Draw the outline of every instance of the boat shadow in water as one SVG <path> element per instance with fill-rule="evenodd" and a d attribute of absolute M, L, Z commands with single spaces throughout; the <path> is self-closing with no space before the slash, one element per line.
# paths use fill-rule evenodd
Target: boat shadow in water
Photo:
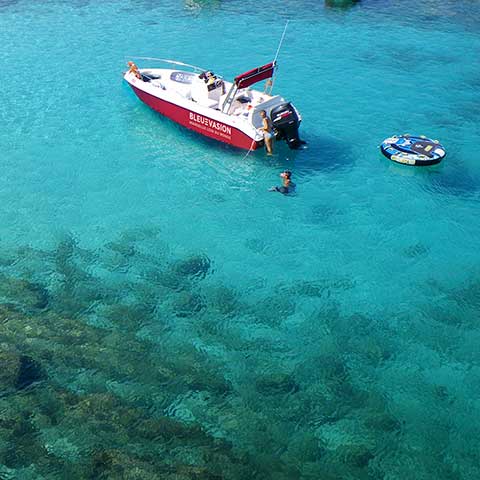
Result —
<path fill-rule="evenodd" d="M 325 171 L 351 169 L 355 163 L 355 156 L 352 147 L 348 143 L 336 138 L 322 135 L 307 133 L 302 139 L 307 142 L 303 147 L 297 150 L 291 150 L 285 145 L 281 150 L 288 155 L 290 159 L 295 160 L 295 164 L 300 167 L 305 171 Z"/>
<path fill-rule="evenodd" d="M 353 7 L 358 5 L 360 2 L 360 0 L 324 0 L 324 6 L 326 9 L 339 10 L 348 10 Z"/>
<path fill-rule="evenodd" d="M 261 147 L 251 152 L 205 136 L 184 127 L 154 111 L 144 104 L 139 107 L 146 119 L 150 118 L 154 123 L 158 123 L 158 127 L 165 139 L 176 144 L 185 143 L 197 144 L 199 149 L 207 148 L 215 157 L 224 155 L 233 156 L 243 159 L 247 156 L 268 164 L 276 165 L 283 164 L 294 164 L 306 171 L 325 171 L 352 168 L 355 162 L 355 157 L 352 147 L 346 142 L 334 137 L 315 134 L 300 131 L 300 138 L 306 143 L 297 149 L 290 149 L 284 140 L 276 140 L 274 146 L 274 156 L 267 156 L 265 149 Z"/>
<path fill-rule="evenodd" d="M 177 123 L 169 118 L 153 110 L 146 105 L 142 103 L 136 106 L 141 109 L 141 113 L 144 117 L 143 121 L 149 120 L 161 130 L 164 136 L 163 139 L 168 147 L 168 142 L 178 145 L 182 143 L 189 144 L 197 144 L 199 148 L 206 147 L 211 151 L 213 156 L 225 152 L 241 154 L 246 153 L 247 151 L 226 143 L 221 142 L 213 138 L 208 137 Z M 150 130 L 150 135 L 155 133 Z M 135 98 L 134 93 L 132 98 Z"/>

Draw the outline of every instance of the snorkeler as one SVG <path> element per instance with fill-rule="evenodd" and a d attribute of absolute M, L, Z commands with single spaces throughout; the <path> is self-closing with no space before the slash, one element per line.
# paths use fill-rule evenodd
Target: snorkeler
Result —
<path fill-rule="evenodd" d="M 291 175 L 292 175 L 291 171 L 287 170 L 286 170 L 280 174 L 280 178 L 281 176 L 283 180 L 283 184 L 281 187 L 275 186 L 271 187 L 268 191 L 275 191 L 281 193 L 285 195 L 292 192 L 295 187 L 295 185 L 291 180 Z"/>

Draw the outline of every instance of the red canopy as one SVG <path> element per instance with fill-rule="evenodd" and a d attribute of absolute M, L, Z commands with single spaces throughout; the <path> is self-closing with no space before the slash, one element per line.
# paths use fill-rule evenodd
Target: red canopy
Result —
<path fill-rule="evenodd" d="M 238 88 L 245 88 L 262 80 L 272 77 L 275 67 L 275 62 L 271 62 L 267 64 L 253 69 L 235 77 L 234 81 Z"/>

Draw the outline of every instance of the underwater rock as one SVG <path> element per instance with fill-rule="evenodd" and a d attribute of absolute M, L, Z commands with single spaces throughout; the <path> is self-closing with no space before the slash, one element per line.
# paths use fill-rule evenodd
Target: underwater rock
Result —
<path fill-rule="evenodd" d="M 382 412 L 372 411 L 370 415 L 366 418 L 365 423 L 366 427 L 374 430 L 378 430 L 389 433 L 392 432 L 400 431 L 402 426 L 401 422 L 392 415 L 386 412 Z"/>
<path fill-rule="evenodd" d="M 184 276 L 193 278 L 202 279 L 209 273 L 211 266 L 211 262 L 209 258 L 205 255 L 195 255 L 183 260 L 177 261 L 173 266 L 173 270 L 178 274 Z"/>
<path fill-rule="evenodd" d="M 12 256 L 13 257 L 8 257 L 3 255 L 1 256 L 0 257 L 0 267 L 7 267 L 11 266 L 15 264 L 17 260 Z"/>
<path fill-rule="evenodd" d="M 89 265 L 79 261 L 83 256 L 84 250 L 78 248 L 76 241 L 72 236 L 68 235 L 65 239 L 60 242 L 53 254 L 55 271 L 57 280 L 57 286 L 51 289 L 52 303 L 53 308 L 65 315 L 75 316 L 87 310 L 92 303 L 107 298 L 107 293 L 105 285 L 87 271 Z"/>
<path fill-rule="evenodd" d="M 392 359 L 394 353 L 391 349 L 389 344 L 389 339 L 382 335 L 383 330 L 376 329 L 374 324 L 370 324 L 366 326 L 359 324 L 355 325 L 352 321 L 352 325 L 351 332 L 355 334 L 349 337 L 347 332 L 340 334 L 338 338 L 343 346 L 344 351 L 348 351 L 351 358 L 356 357 L 357 361 L 371 366 L 376 367 Z"/>
<path fill-rule="evenodd" d="M 186 459 L 180 460 L 175 453 L 167 457 L 148 454 L 142 455 L 111 448 L 95 451 L 92 457 L 92 478 L 106 480 L 213 480 L 220 480 L 228 478 L 249 478 L 241 477 L 225 476 L 221 473 L 214 473 L 210 465 L 185 464 Z M 215 460 L 217 455 L 213 452 L 206 452 L 206 456 L 210 461 Z M 233 463 L 229 458 L 225 458 L 227 468 Z M 191 452 L 187 451 L 183 453 L 192 456 Z M 181 457 L 182 451 L 180 450 L 177 455 Z M 217 469 L 221 472 L 221 464 Z M 188 457 L 189 462 L 193 460 Z"/>
<path fill-rule="evenodd" d="M 49 301 L 49 294 L 45 288 L 38 284 L 31 283 L 27 286 L 27 290 L 31 292 L 35 299 L 32 303 L 32 307 L 38 309 L 43 309 L 47 308 Z"/>
<path fill-rule="evenodd" d="M 404 255 L 405 256 L 409 258 L 415 258 L 423 256 L 427 254 L 430 250 L 430 248 L 421 243 L 415 243 L 417 244 L 413 244 L 408 247 L 404 248 L 402 251 Z"/>
<path fill-rule="evenodd" d="M 276 446 L 276 442 L 274 439 L 270 438 L 268 443 L 264 449 L 262 445 L 256 447 L 255 458 L 249 457 L 249 468 L 256 473 L 255 477 L 250 476 L 240 477 L 233 476 L 233 479 L 241 478 L 246 480 L 254 478 L 264 480 L 296 480 L 302 478 L 298 469 L 299 459 L 298 459 L 293 463 L 286 463 L 283 456 L 277 453 L 269 452 Z M 324 480 L 322 476 L 320 480 Z M 258 424 L 256 428 L 258 429 Z"/>
<path fill-rule="evenodd" d="M 28 400 L 25 403 L 23 396 L 11 396 L 11 401 L 21 404 L 26 403 L 20 408 L 15 404 L 16 413 L 10 412 L 8 422 L 8 434 L 4 448 L 0 448 L 0 463 L 10 468 L 16 468 L 27 467 L 35 463 L 40 462 L 47 457 L 47 452 L 45 448 L 39 440 L 39 432 L 31 420 L 31 414 L 32 402 Z M 18 478 L 16 477 L 4 477 L 7 478 Z M 0 473 L 0 478 L 4 478 Z"/>
<path fill-rule="evenodd" d="M 255 238 L 247 238 L 244 243 L 247 248 L 253 252 L 259 254 L 263 254 L 267 252 L 269 246 L 267 242 L 261 239 Z"/>
<path fill-rule="evenodd" d="M 130 243 L 142 241 L 157 238 L 161 231 L 159 226 L 152 225 L 150 226 L 144 226 L 136 228 L 132 228 L 128 229 L 121 233 L 119 241 L 121 243 Z"/>
<path fill-rule="evenodd" d="M 94 393 L 78 398 L 78 402 L 72 412 L 77 417 L 93 420 L 113 420 L 112 416 L 113 412 L 117 412 L 121 406 L 121 402 L 116 397 L 109 393 Z"/>
<path fill-rule="evenodd" d="M 142 411 L 125 403 L 110 393 L 90 393 L 77 398 L 77 402 L 69 408 L 65 410 L 65 416 L 62 422 L 64 428 L 72 429 L 82 431 L 85 437 L 102 439 L 102 441 L 112 445 L 122 444 L 129 438 L 134 438 L 133 431 L 134 425 L 141 421 L 143 417 Z"/>
<path fill-rule="evenodd" d="M 43 430 L 58 425 L 65 413 L 65 409 L 69 409 L 73 405 L 78 402 L 78 397 L 71 392 L 56 387 L 49 383 L 44 382 L 41 387 L 35 390 L 35 401 L 36 407 L 31 416 L 32 421 L 38 430 Z"/>
<path fill-rule="evenodd" d="M 252 313 L 256 318 L 258 322 L 275 327 L 281 324 L 285 319 L 287 317 L 291 315 L 295 312 L 296 305 L 292 298 L 282 294 L 270 296 L 255 303 Z"/>
<path fill-rule="evenodd" d="M 456 303 L 461 307 L 465 308 L 469 308 L 476 312 L 480 307 L 480 281 L 476 276 L 469 281 L 452 290 L 447 294 L 450 299 Z M 479 324 L 474 322 L 472 323 Z"/>
<path fill-rule="evenodd" d="M 228 315 L 234 313 L 238 308 L 238 302 L 237 297 L 234 291 L 224 286 L 219 286 L 211 289 L 205 292 L 208 301 L 211 306 L 219 312 L 224 315 Z"/>
<path fill-rule="evenodd" d="M 130 257 L 126 256 L 114 251 L 110 251 L 108 255 L 102 255 L 101 259 L 101 263 L 102 267 L 111 272 L 125 273 L 129 270 L 130 266 Z"/>
<path fill-rule="evenodd" d="M 232 389 L 231 383 L 223 377 L 221 368 L 211 363 L 205 365 L 205 359 L 199 357 L 198 352 L 195 356 L 194 354 L 182 360 L 188 362 L 182 365 L 177 362 L 170 368 L 177 373 L 177 378 L 186 384 L 190 390 L 197 391 L 206 391 L 211 392 L 221 397 L 231 393 Z"/>
<path fill-rule="evenodd" d="M 292 293 L 296 293 L 296 294 L 308 297 L 315 298 L 321 298 L 327 288 L 326 285 L 317 282 L 311 281 L 300 281 L 295 284 L 294 288 L 292 288 Z"/>
<path fill-rule="evenodd" d="M 55 270 L 66 278 L 73 277 L 83 278 L 83 275 L 79 275 L 78 267 L 74 263 L 74 254 L 77 248 L 77 243 L 73 236 L 67 234 L 58 244 L 53 254 L 55 266 Z"/>
<path fill-rule="evenodd" d="M 69 260 L 73 255 L 74 252 L 77 247 L 77 242 L 75 238 L 69 233 L 63 233 L 59 241 L 55 250 L 55 258 L 62 263 Z"/>
<path fill-rule="evenodd" d="M 312 363 L 317 365 L 319 369 L 318 372 L 323 379 L 328 382 L 342 382 L 348 379 L 349 375 L 348 369 L 346 364 L 341 357 L 337 354 L 321 354 L 316 357 Z"/>
<path fill-rule="evenodd" d="M 188 376 L 184 378 L 185 381 L 189 388 L 194 391 L 207 391 L 212 392 L 221 397 L 230 394 L 232 391 L 232 385 L 226 380 L 222 378 L 216 376 L 212 374 L 208 375 L 200 376 Z"/>
<path fill-rule="evenodd" d="M 355 287 L 355 281 L 345 278 L 338 278 L 325 280 L 327 279 L 312 281 L 298 281 L 290 286 L 285 286 L 281 288 L 288 294 L 292 294 L 313 298 L 329 298 L 339 291 L 347 291 Z"/>
<path fill-rule="evenodd" d="M 182 422 L 168 417 L 162 417 L 160 418 L 149 418 L 136 422 L 134 429 L 135 435 L 145 439 L 158 441 L 160 439 L 166 442 L 176 441 L 174 440 L 204 443 L 208 436 L 197 426 L 183 424 Z"/>
<path fill-rule="evenodd" d="M 16 251 L 16 257 L 27 264 L 30 270 L 44 271 L 45 266 L 48 265 L 48 273 L 54 270 L 58 273 L 63 274 L 67 274 L 72 267 L 75 268 L 75 261 L 81 261 L 89 265 L 96 261 L 98 257 L 97 252 L 80 247 L 72 234 L 69 233 L 60 235 L 57 245 L 51 250 L 43 250 L 26 245 L 18 247 Z M 63 271 L 64 267 L 66 267 L 67 271 Z"/>
<path fill-rule="evenodd" d="M 29 356 L 20 354 L 12 349 L 5 346 L 0 346 L 0 390 L 11 389 L 21 390 L 44 378 L 44 374 L 39 364 Z"/>
<path fill-rule="evenodd" d="M 210 480 L 225 478 L 214 474 L 215 470 L 221 471 L 219 462 L 216 469 L 215 464 L 221 458 L 226 468 L 236 463 L 232 458 L 231 445 L 206 433 L 197 425 L 187 425 L 177 420 L 168 417 L 152 418 L 145 417 L 141 409 L 128 408 L 129 416 L 122 418 L 118 413 L 118 408 L 126 409 L 117 404 L 113 404 L 111 423 L 121 423 L 125 428 L 117 438 L 108 435 L 112 440 L 111 445 L 98 449 L 92 455 L 92 478 L 119 479 L 150 479 L 155 478 L 177 480 L 181 479 L 192 480 Z M 96 409 L 98 401 L 94 401 L 88 408 L 86 413 Z M 128 452 L 115 447 L 121 445 L 128 441 Z M 159 455 L 155 452 L 164 453 L 167 447 L 168 455 Z M 188 466 L 185 462 L 185 454 L 188 455 Z"/>
<path fill-rule="evenodd" d="M 22 389 L 27 387 L 31 385 L 36 382 L 43 380 L 45 377 L 43 370 L 39 364 L 35 360 L 30 357 L 26 355 L 20 355 L 20 364 L 17 378 L 15 387 L 18 389 Z"/>
<path fill-rule="evenodd" d="M 290 375 L 277 372 L 264 375 L 257 379 L 255 383 L 257 391 L 265 395 L 273 395 L 299 392 L 299 387 L 294 378 Z"/>
<path fill-rule="evenodd" d="M 106 319 L 116 325 L 124 327 L 131 330 L 139 330 L 151 316 L 153 309 L 148 305 L 130 305 L 118 304 L 109 306 L 103 314 Z"/>
<path fill-rule="evenodd" d="M 176 273 L 171 271 L 151 270 L 143 274 L 146 281 L 153 285 L 157 287 L 163 287 L 175 291 L 179 291 L 183 290 L 187 288 L 189 284 L 188 280 L 182 277 Z"/>
<path fill-rule="evenodd" d="M 192 346 L 183 346 L 182 349 L 178 349 L 173 357 L 168 354 L 163 354 L 163 360 L 155 364 L 155 370 L 165 370 L 169 372 L 166 380 L 172 382 L 181 383 L 191 391 L 205 391 L 215 393 L 216 395 L 223 396 L 231 392 L 232 388 L 230 381 L 226 380 L 222 374 L 225 370 L 224 366 L 218 364 L 210 358 L 206 359 L 205 354 L 198 351 Z"/>
<path fill-rule="evenodd" d="M 353 414 L 352 418 L 345 418 L 335 422 L 324 424 L 317 429 L 316 435 L 325 450 L 324 454 L 321 459 L 322 463 L 332 472 L 338 473 L 338 478 L 354 478 L 360 480 L 372 478 L 369 474 L 368 466 L 370 462 L 375 457 L 376 445 L 375 437 L 372 432 L 366 429 L 357 413 Z"/>
<path fill-rule="evenodd" d="M 330 8 L 347 9 L 352 7 L 357 4 L 361 0 L 325 0 L 325 6 Z"/>
<path fill-rule="evenodd" d="M 67 317 L 74 318 L 86 313 L 92 306 L 98 302 L 104 302 L 111 301 L 114 297 L 113 292 L 108 289 L 103 282 L 98 279 L 89 276 L 83 279 L 70 277 L 60 284 L 56 289 L 52 291 L 50 305 L 53 310 Z"/>
<path fill-rule="evenodd" d="M 43 310 L 49 305 L 49 295 L 46 289 L 38 283 L 34 283 L 27 280 L 9 277 L 0 273 L 0 296 L 6 298 L 9 302 L 13 302 L 27 309 Z"/>
<path fill-rule="evenodd" d="M 4 346 L 0 346 L 0 389 L 2 390 L 14 388 L 16 384 L 19 375 L 21 362 L 20 359 L 20 355 Z"/>
<path fill-rule="evenodd" d="M 289 439 L 288 450 L 284 456 L 290 461 L 287 463 L 295 464 L 300 458 L 304 462 L 315 462 L 321 457 L 324 451 L 320 446 L 318 440 L 312 431 L 298 429 L 298 431 Z"/>
<path fill-rule="evenodd" d="M 336 453 L 340 455 L 345 461 L 347 463 L 355 467 L 362 468 L 366 468 L 371 460 L 375 458 L 374 453 L 367 446 L 363 445 L 354 445 L 337 449 Z"/>
<path fill-rule="evenodd" d="M 306 462 L 302 464 L 301 469 L 301 474 L 299 478 L 311 480 L 315 480 L 319 479 L 324 480 L 342 480 L 349 477 L 343 477 L 339 475 L 339 472 L 332 471 L 331 467 L 329 465 L 325 465 L 321 462 Z"/>
<path fill-rule="evenodd" d="M 317 204 L 312 206 L 309 213 L 307 215 L 307 219 L 309 223 L 316 224 L 320 224 L 325 223 L 331 220 L 335 220 L 337 217 L 343 213 L 339 208 L 331 205 L 321 203 L 323 204 Z"/>
<path fill-rule="evenodd" d="M 176 295 L 173 301 L 173 305 L 172 306 L 176 316 L 181 317 L 189 317 L 198 313 L 206 307 L 201 296 L 197 294 L 184 291 Z"/>
<path fill-rule="evenodd" d="M 210 472 L 207 467 L 203 466 L 189 465 L 177 465 L 175 468 L 175 473 L 171 476 L 171 480 L 222 480 L 225 478 L 223 475 Z"/>
<path fill-rule="evenodd" d="M 165 478 L 161 470 L 159 472 L 159 465 L 154 462 L 151 458 L 145 459 L 117 449 L 101 449 L 93 452 L 92 459 L 92 474 L 91 478 L 106 480 L 160 480 Z"/>
<path fill-rule="evenodd" d="M 23 436 L 17 439 L 14 434 L 13 436 L 14 447 L 11 443 L 0 455 L 0 462 L 10 468 L 17 469 L 24 467 L 28 467 L 33 464 L 42 462 L 49 455 L 44 446 L 43 446 L 36 441 L 34 435 Z M 16 477 L 18 476 L 6 477 L 1 476 L 2 480 L 5 478 L 13 480 L 17 478 L 36 478 L 34 477 Z"/>
<path fill-rule="evenodd" d="M 110 242 L 105 245 L 108 249 L 109 249 L 125 257 L 131 257 L 135 255 L 136 253 L 135 247 L 132 245 L 127 243 L 115 242 Z"/>
<path fill-rule="evenodd" d="M 352 380 L 347 363 L 342 358 L 340 353 L 332 353 L 330 354 L 320 355 L 316 356 L 310 360 L 310 365 L 316 368 L 315 372 L 317 377 L 325 388 L 329 395 L 333 396 L 336 400 L 336 405 L 335 415 L 339 418 L 347 413 L 351 409 L 365 403 L 365 391 L 358 387 Z"/>

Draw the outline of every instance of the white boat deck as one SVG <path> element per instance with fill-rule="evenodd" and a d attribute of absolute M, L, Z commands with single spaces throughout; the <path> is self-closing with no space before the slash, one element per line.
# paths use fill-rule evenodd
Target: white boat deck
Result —
<path fill-rule="evenodd" d="M 149 69 L 139 69 L 144 82 L 163 91 L 161 96 L 177 97 L 178 99 L 191 101 L 208 108 L 220 112 L 229 91 L 233 83 L 218 79 L 214 88 L 209 89 L 206 83 L 196 73 L 178 70 L 166 69 Z M 269 113 L 272 108 L 285 101 L 279 96 L 272 96 L 256 90 L 245 88 L 237 91 L 228 112 L 228 116 L 235 117 L 239 120 L 243 119 L 255 128 L 261 127 L 262 121 L 259 112 L 264 109 Z"/>

